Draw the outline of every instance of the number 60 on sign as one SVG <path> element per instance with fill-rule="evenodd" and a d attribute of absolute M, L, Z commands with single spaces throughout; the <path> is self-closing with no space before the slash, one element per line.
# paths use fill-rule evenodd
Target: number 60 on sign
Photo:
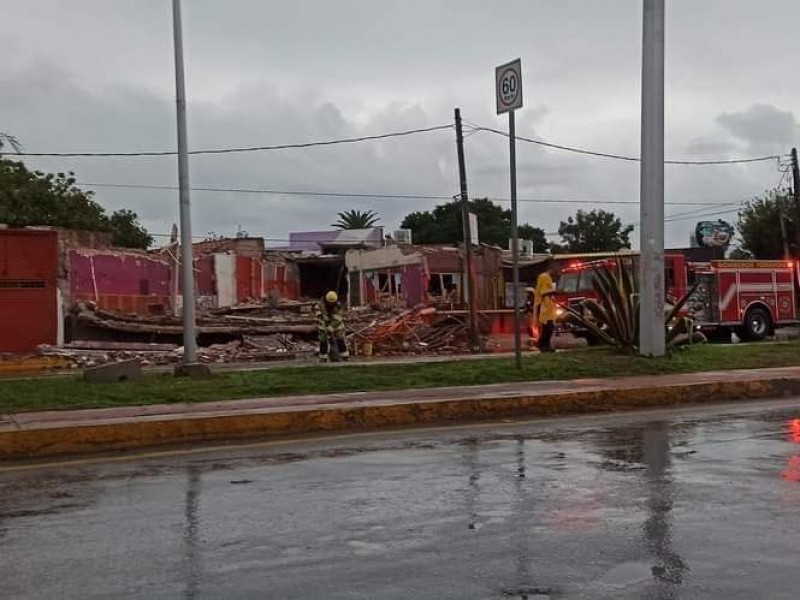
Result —
<path fill-rule="evenodd" d="M 500 66 L 496 68 L 496 88 L 497 114 L 501 114 L 521 108 L 523 104 L 522 84 L 521 63 L 521 59 L 516 60 Z"/>

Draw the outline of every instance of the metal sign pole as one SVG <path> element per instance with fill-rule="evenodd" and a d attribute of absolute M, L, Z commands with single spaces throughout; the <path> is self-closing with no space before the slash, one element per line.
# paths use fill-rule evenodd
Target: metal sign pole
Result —
<path fill-rule="evenodd" d="M 640 247 L 641 253 L 640 276 L 641 285 L 640 326 L 640 355 L 657 357 L 665 354 L 665 339 L 664 306 L 665 295 L 664 268 L 664 68 L 665 0 L 644 0 L 643 24 L 641 170 L 640 179 L 641 191 L 640 210 L 641 230 Z"/>
<path fill-rule="evenodd" d="M 517 59 L 495 68 L 495 86 L 497 115 L 508 113 L 510 162 L 510 187 L 512 220 L 511 227 L 511 234 L 513 281 L 512 290 L 513 296 L 515 361 L 517 368 L 522 368 L 520 321 L 519 292 L 519 259 L 518 236 L 518 217 L 517 206 L 515 110 L 523 107 L 521 60 Z"/>
<path fill-rule="evenodd" d="M 183 362 L 184 366 L 197 364 L 197 346 L 195 326 L 195 308 L 192 235 L 189 185 L 189 174 L 184 67 L 180 0 L 173 0 L 173 19 L 175 66 L 178 156 L 179 193 L 181 241 L 182 250 L 181 275 L 183 298 L 183 337 L 184 349 Z"/>
<path fill-rule="evenodd" d="M 512 260 L 514 309 L 514 331 L 515 363 L 518 369 L 522 367 L 519 294 L 519 262 L 517 193 L 515 127 L 515 111 L 511 110 L 508 114 L 509 124 L 510 175 L 511 219 Z"/>

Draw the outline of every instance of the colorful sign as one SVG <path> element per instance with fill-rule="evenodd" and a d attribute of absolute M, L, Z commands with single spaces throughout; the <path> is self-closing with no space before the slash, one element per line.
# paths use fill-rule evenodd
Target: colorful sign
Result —
<path fill-rule="evenodd" d="M 718 247 L 727 248 L 731 242 L 735 232 L 735 228 L 727 222 L 720 220 L 715 221 L 702 221 L 697 224 L 695 230 L 695 237 L 697 242 L 700 247 Z"/>

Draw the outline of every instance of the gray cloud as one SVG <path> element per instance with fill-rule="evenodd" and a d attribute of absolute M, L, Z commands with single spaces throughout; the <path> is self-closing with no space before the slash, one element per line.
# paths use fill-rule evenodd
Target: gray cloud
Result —
<path fill-rule="evenodd" d="M 512 0 L 499 8 L 482 0 L 382 2 L 301 0 L 286 2 L 185 0 L 184 5 L 191 147 L 195 148 L 285 143 L 374 133 L 451 122 L 453 106 L 460 106 L 469 122 L 504 128 L 505 120 L 493 114 L 493 66 L 519 55 L 524 62 L 526 106 L 518 115 L 519 134 L 622 154 L 638 154 L 641 0 L 561 0 Z M 30 151 L 165 149 L 175 145 L 170 9 L 168 0 L 138 0 L 134 2 L 30 0 L 0 4 L 4 55 L 0 70 L 0 129 L 16 134 Z M 784 152 L 797 141 L 797 125 L 787 107 L 798 105 L 800 86 L 784 75 L 794 67 L 792 55 L 771 41 L 792 38 L 800 7 L 794 0 L 775 0 L 768 5 L 741 0 L 675 0 L 667 6 L 667 154 L 672 157 Z M 458 190 L 452 131 L 376 143 L 310 150 L 192 158 L 192 183 L 206 186 L 452 195 Z M 639 192 L 637 165 L 568 154 L 519 143 L 519 196 L 587 200 L 586 204 L 520 204 L 520 218 L 551 231 L 578 208 L 608 208 L 630 222 L 638 222 L 638 205 L 600 205 L 599 200 L 637 201 Z M 237 227 L 281 239 L 291 230 L 327 227 L 337 211 L 350 208 L 378 210 L 387 226 L 393 229 L 408 211 L 430 209 L 436 202 L 237 195 L 196 192 L 193 197 L 195 231 L 233 234 Z M 773 164 L 732 167 L 667 168 L 667 202 L 737 201 L 758 193 L 778 181 Z M 174 158 L 124 160 L 36 160 L 29 163 L 48 170 L 75 170 L 83 181 L 175 184 Z M 466 138 L 470 189 L 475 195 L 508 196 L 508 141 L 485 132 Z M 167 233 L 178 214 L 176 193 L 97 188 L 98 199 L 111 209 L 130 205 L 154 231 Z M 693 220 L 667 223 L 668 244 L 686 243 Z M 687 207 L 667 206 L 667 213 L 687 212 Z"/>
<path fill-rule="evenodd" d="M 735 137 L 746 142 L 751 150 L 755 152 L 764 152 L 785 153 L 798 136 L 798 124 L 792 112 L 780 110 L 774 106 L 765 104 L 755 104 L 746 110 L 734 113 L 723 113 L 716 120 Z"/>

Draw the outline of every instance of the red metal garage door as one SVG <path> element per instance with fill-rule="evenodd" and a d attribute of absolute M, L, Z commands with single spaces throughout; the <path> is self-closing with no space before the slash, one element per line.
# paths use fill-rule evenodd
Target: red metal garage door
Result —
<path fill-rule="evenodd" d="M 0 352 L 26 353 L 34 350 L 39 343 L 55 344 L 57 340 L 57 290 L 58 250 L 57 233 L 53 231 L 40 231 L 0 229 Z"/>

